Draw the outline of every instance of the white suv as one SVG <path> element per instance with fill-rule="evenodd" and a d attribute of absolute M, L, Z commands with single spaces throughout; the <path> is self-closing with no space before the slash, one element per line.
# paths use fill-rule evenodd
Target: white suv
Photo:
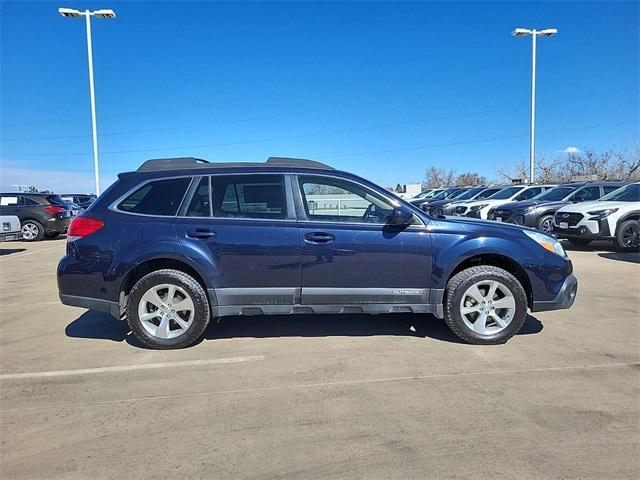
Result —
<path fill-rule="evenodd" d="M 548 189 L 552 188 L 557 185 L 514 185 L 505 188 L 488 197 L 481 200 L 462 203 L 457 206 L 454 211 L 454 215 L 470 217 L 475 218 L 488 219 L 488 214 L 491 209 L 506 203 L 530 199 Z"/>
<path fill-rule="evenodd" d="M 559 209 L 554 216 L 554 232 L 558 238 L 565 238 L 575 245 L 586 246 L 593 240 L 602 239 L 612 240 L 618 249 L 631 250 L 638 250 L 640 243 L 640 181 L 620 188 L 604 196 L 598 200 L 565 206 Z"/>

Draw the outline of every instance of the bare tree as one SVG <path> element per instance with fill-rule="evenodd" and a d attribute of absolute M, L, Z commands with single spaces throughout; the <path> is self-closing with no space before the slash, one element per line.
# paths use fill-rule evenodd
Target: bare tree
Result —
<path fill-rule="evenodd" d="M 427 169 L 423 183 L 423 187 L 428 188 L 442 188 L 448 186 L 452 184 L 455 178 L 455 170 L 448 170 L 441 168 L 435 167 L 431 167 Z"/>
<path fill-rule="evenodd" d="M 488 181 L 486 178 L 475 172 L 466 172 L 457 176 L 456 181 L 455 179 L 455 184 L 459 186 L 472 186 L 484 184 Z"/>

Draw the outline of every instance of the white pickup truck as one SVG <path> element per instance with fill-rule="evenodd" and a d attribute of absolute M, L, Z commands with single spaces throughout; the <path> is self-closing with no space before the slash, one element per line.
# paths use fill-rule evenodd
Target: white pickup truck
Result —
<path fill-rule="evenodd" d="M 21 230 L 21 225 L 19 220 L 17 216 L 0 216 L 0 223 L 1 227 L 0 232 L 0 242 L 18 240 L 22 237 Z"/>

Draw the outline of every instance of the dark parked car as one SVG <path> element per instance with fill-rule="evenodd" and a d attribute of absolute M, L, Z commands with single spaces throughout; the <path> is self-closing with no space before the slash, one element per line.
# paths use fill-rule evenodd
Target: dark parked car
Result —
<path fill-rule="evenodd" d="M 488 219 L 495 220 L 536 228 L 546 233 L 553 233 L 553 218 L 556 211 L 567 204 L 596 200 L 622 186 L 621 182 L 572 182 L 574 183 L 563 184 L 539 194 L 528 201 L 513 202 L 502 205 L 489 212 Z"/>
<path fill-rule="evenodd" d="M 45 237 L 52 238 L 66 232 L 73 214 L 73 208 L 57 195 L 40 193 L 0 193 L 0 215 L 14 215 L 18 217 L 21 223 L 22 239 L 26 241 L 38 241 Z"/>
<path fill-rule="evenodd" d="M 424 198 L 417 201 L 411 201 L 412 204 L 417 207 L 424 210 L 430 203 L 439 201 L 443 200 L 452 199 L 457 197 L 464 193 L 469 187 L 450 187 L 444 189 L 436 194 L 428 198 Z"/>
<path fill-rule="evenodd" d="M 116 318 L 126 318 L 135 337 L 152 348 L 178 348 L 190 345 L 202 335 L 212 317 L 265 314 L 428 313 L 445 319 L 452 331 L 467 342 L 481 344 L 502 343 L 522 328 L 528 312 L 568 308 L 574 303 L 577 286 L 570 261 L 558 240 L 546 234 L 512 225 L 459 218 L 433 218 L 380 187 L 354 175 L 308 160 L 271 158 L 265 163 L 210 164 L 194 159 L 147 160 L 137 171 L 118 175 L 118 181 L 70 224 L 66 254 L 60 261 L 57 274 L 60 299 L 65 304 L 108 312 Z"/>
<path fill-rule="evenodd" d="M 424 206 L 423 209 L 432 216 L 445 215 L 452 215 L 457 204 L 467 201 L 480 200 L 486 198 L 504 188 L 503 186 L 493 187 L 478 186 L 476 187 L 470 187 L 463 192 L 461 194 L 449 199 L 434 201 Z"/>
<path fill-rule="evenodd" d="M 77 205 L 83 209 L 85 209 L 89 207 L 97 197 L 93 194 L 61 194 L 60 197 L 64 200 L 70 203 Z"/>

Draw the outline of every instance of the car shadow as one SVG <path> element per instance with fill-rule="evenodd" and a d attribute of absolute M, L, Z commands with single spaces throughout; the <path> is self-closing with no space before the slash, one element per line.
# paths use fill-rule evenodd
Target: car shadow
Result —
<path fill-rule="evenodd" d="M 602 258 L 619 261 L 640 264 L 640 252 L 608 252 L 606 253 L 598 253 L 598 256 Z"/>
<path fill-rule="evenodd" d="M 0 249 L 0 256 L 10 255 L 15 253 L 19 253 L 24 251 L 27 249 L 23 248 L 12 248 L 6 249 L 2 248 L 4 249 Z"/>
<path fill-rule="evenodd" d="M 225 317 L 211 322 L 203 336 L 197 343 L 207 340 L 238 338 L 314 337 L 349 336 L 371 336 L 386 335 L 428 338 L 451 343 L 464 343 L 448 329 L 444 321 L 429 315 L 418 315 L 394 314 L 380 315 L 342 314 L 340 315 L 266 315 Z M 146 348 L 130 332 L 126 322 L 118 320 L 102 312 L 87 311 L 67 326 L 65 332 L 68 337 L 74 338 L 97 339 L 119 342 L 125 341 L 136 348 Z M 543 323 L 529 314 L 519 335 L 537 334 L 543 330 Z"/>

